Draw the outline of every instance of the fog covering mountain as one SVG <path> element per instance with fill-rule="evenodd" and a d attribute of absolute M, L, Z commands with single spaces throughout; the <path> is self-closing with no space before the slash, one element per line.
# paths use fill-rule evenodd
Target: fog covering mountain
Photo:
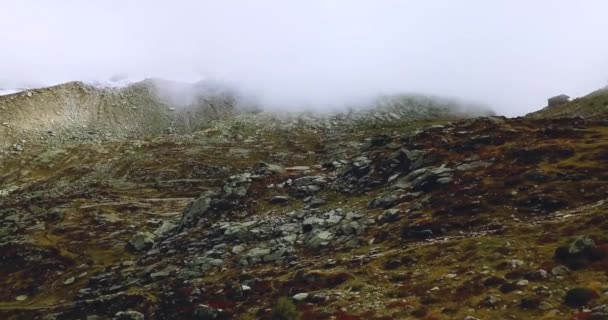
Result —
<path fill-rule="evenodd" d="M 187 83 L 156 79 L 148 79 L 138 82 L 128 83 L 123 86 L 84 83 L 72 82 L 49 87 L 27 90 L 0 97 L 0 146 L 10 146 L 18 142 L 22 144 L 40 140 L 74 140 L 103 139 L 130 136 L 144 136 L 162 134 L 195 132 L 216 120 L 232 118 L 238 114 L 247 114 L 253 116 L 268 108 L 260 103 L 256 97 L 234 89 L 228 84 L 210 81 Z M 322 118 L 328 121 L 331 117 L 350 121 L 379 119 L 392 121 L 451 116 L 463 117 L 491 113 L 488 109 L 475 105 L 471 106 L 447 99 L 420 95 L 392 95 L 378 97 L 363 103 L 335 109 L 327 108 L 321 112 L 322 106 L 308 108 L 310 112 L 277 112 L 272 107 L 264 115 L 285 119 L 296 118 L 308 118 L 312 124 Z M 306 106 L 299 110 L 307 110 Z"/>
<path fill-rule="evenodd" d="M 59 0 L 48 2 L 37 0 L 3 1 L 0 16 L 2 47 L 0 51 L 0 88 L 40 87 L 71 81 L 99 81 L 120 74 L 143 78 L 154 77 L 192 82 L 203 78 L 224 79 L 261 96 L 266 102 L 294 110 L 303 104 L 326 105 L 351 103 L 380 94 L 393 94 L 405 91 L 462 98 L 490 105 L 502 115 L 516 116 L 531 112 L 543 105 L 547 97 L 563 93 L 576 97 L 608 83 L 608 46 L 604 40 L 608 24 L 605 14 L 608 4 L 605 0 L 568 1 L 564 0 L 512 1 L 380 0 L 376 1 L 314 0 L 304 2 L 271 0 L 262 2 L 177 0 L 173 1 Z"/>

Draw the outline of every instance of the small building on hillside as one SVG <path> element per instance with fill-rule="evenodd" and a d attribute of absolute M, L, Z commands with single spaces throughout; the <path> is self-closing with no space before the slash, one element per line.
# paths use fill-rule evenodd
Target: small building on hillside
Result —
<path fill-rule="evenodd" d="M 570 97 L 568 95 L 562 94 L 561 95 L 555 96 L 548 99 L 548 106 L 551 107 L 555 106 L 562 105 L 570 101 Z"/>

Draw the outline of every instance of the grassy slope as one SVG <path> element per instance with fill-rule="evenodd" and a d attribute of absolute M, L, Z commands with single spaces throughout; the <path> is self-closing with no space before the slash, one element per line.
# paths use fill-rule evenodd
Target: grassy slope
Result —
<path fill-rule="evenodd" d="M 577 124 L 570 121 L 530 120 L 510 120 L 499 124 L 482 121 L 458 123 L 450 132 L 439 128 L 427 130 L 407 146 L 431 151 L 438 156 L 438 164 L 454 165 L 472 156 L 494 163 L 490 168 L 458 174 L 459 185 L 430 192 L 428 203 L 421 199 L 399 205 L 403 213 L 402 221 L 370 229 L 363 236 L 365 245 L 352 251 L 334 250 L 301 254 L 300 268 L 306 272 L 319 272 L 323 281 L 341 277 L 347 280 L 335 285 L 315 285 L 295 283 L 295 269 L 270 264 L 248 267 L 246 272 L 272 284 L 270 292 L 249 297 L 230 308 L 238 313 L 246 311 L 261 315 L 288 286 L 299 285 L 301 291 L 327 294 L 329 301 L 316 305 L 300 305 L 300 309 L 312 319 L 333 315 L 341 319 L 406 318 L 414 316 L 429 319 L 462 319 L 469 314 L 481 319 L 524 318 L 570 319 L 574 311 L 562 304 L 564 291 L 574 286 L 591 287 L 603 293 L 606 281 L 606 262 L 599 262 L 560 278 L 551 276 L 536 280 L 509 293 L 501 293 L 497 287 L 483 285 L 483 281 L 495 275 L 516 283 L 527 273 L 554 267 L 553 253 L 558 246 L 567 245 L 576 235 L 589 234 L 600 244 L 608 243 L 605 233 L 608 206 L 603 200 L 606 196 L 606 156 L 608 149 L 608 128 L 597 124 Z M 314 165 L 329 160 L 352 157 L 359 153 L 351 144 L 377 134 L 386 134 L 398 140 L 412 130 L 437 122 L 397 123 L 389 127 L 371 126 L 327 137 L 313 128 L 261 130 L 246 123 L 230 129 L 212 128 L 192 136 L 175 136 L 142 141 L 110 142 L 99 145 L 78 145 L 49 153 L 33 148 L 16 157 L 2 160 L 0 167 L 1 189 L 16 185 L 22 189 L 1 200 L 2 208 L 10 208 L 28 222 L 17 233 L 35 249 L 64 265 L 64 269 L 37 270 L 28 262 L 23 263 L 21 272 L 15 272 L 3 263 L 0 297 L 5 316 L 23 318 L 45 313 L 42 308 L 57 307 L 72 300 L 92 276 L 107 271 L 122 261 L 143 259 L 141 255 L 127 249 L 126 242 L 135 230 L 155 230 L 155 220 L 178 218 L 180 210 L 203 190 L 220 185 L 230 175 L 253 166 L 262 160 L 287 166 Z M 321 194 L 329 200 L 322 210 L 337 208 L 360 210 L 370 217 L 376 217 L 382 210 L 367 208 L 367 203 L 385 190 L 379 188 L 363 195 L 351 196 L 327 190 Z M 430 241 L 413 241 L 399 237 L 401 228 L 424 224 L 431 226 L 447 224 L 448 232 Z M 210 272 L 200 280 L 205 292 L 217 292 L 222 283 L 237 283 L 241 270 L 231 268 L 223 272 Z M 302 207 L 303 202 L 295 201 L 286 207 L 270 206 L 266 200 L 273 193 L 261 190 L 256 196 L 252 214 L 282 214 Z M 560 210 L 541 214 L 530 212 L 524 203 L 540 193 L 565 201 Z M 484 211 L 446 213 L 456 202 L 480 200 Z M 547 310 L 524 310 L 519 307 L 522 297 L 541 297 L 549 306 Z M 167 289 L 131 287 L 127 292 L 142 295 L 151 304 Z M 462 149 L 472 138 L 487 135 L 505 142 L 498 144 L 479 144 L 470 149 Z M 58 207 L 66 209 L 63 220 L 47 219 L 44 213 Z M 496 307 L 484 307 L 481 302 L 491 294 L 502 300 Z M 77 276 L 86 273 L 71 287 L 61 283 L 69 276 Z M 512 268 L 504 263 L 514 259 L 524 261 L 523 267 Z M 14 296 L 27 293 L 31 298 L 24 302 L 14 302 Z M 389 269 L 386 264 L 394 259 L 405 262 Z M 604 295 L 593 304 L 608 303 Z M 337 261 L 336 265 L 325 265 L 328 258 Z M 191 179 L 185 182 L 161 183 L 180 179 Z M 538 172 L 550 178 L 537 180 Z M 569 181 L 563 174 L 580 177 Z M 453 280 L 445 277 L 452 273 L 458 275 Z"/>
<path fill-rule="evenodd" d="M 581 98 L 577 98 L 563 105 L 551 107 L 547 107 L 541 110 L 529 114 L 525 117 L 534 118 L 548 118 L 571 117 L 582 117 L 586 119 L 604 120 L 608 119 L 608 89 L 601 89 Z"/>

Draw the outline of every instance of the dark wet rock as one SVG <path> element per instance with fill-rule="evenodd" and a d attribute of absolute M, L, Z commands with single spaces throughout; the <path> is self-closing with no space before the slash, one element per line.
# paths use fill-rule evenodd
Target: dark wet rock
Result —
<path fill-rule="evenodd" d="M 515 283 L 509 282 L 505 282 L 507 283 L 503 283 L 499 288 L 500 291 L 505 294 L 508 293 L 512 292 L 519 289 L 520 287 Z"/>
<path fill-rule="evenodd" d="M 401 237 L 405 239 L 414 239 L 421 240 L 433 238 L 435 236 L 434 232 L 430 229 L 411 227 L 408 226 L 401 229 Z"/>
<path fill-rule="evenodd" d="M 402 148 L 394 152 L 384 161 L 382 161 L 378 169 L 382 174 L 387 175 L 391 175 L 397 173 L 407 173 L 411 171 L 415 170 L 423 166 L 425 162 L 425 158 L 426 152 L 418 150 L 411 151 L 407 149 Z"/>
<path fill-rule="evenodd" d="M 387 260 L 384 264 L 384 268 L 387 270 L 393 270 L 399 268 L 402 264 L 401 260 L 396 258 L 392 258 L 394 259 Z"/>
<path fill-rule="evenodd" d="M 586 306 L 590 301 L 599 297 L 599 294 L 595 290 L 587 288 L 578 287 L 568 290 L 564 298 L 564 303 L 569 306 L 573 308 L 577 308 Z"/>
<path fill-rule="evenodd" d="M 483 282 L 484 286 L 491 287 L 493 287 L 501 285 L 505 283 L 506 283 L 506 279 L 505 279 L 501 277 L 493 276 L 489 278 L 488 278 Z"/>
<path fill-rule="evenodd" d="M 289 198 L 285 196 L 274 196 L 270 199 L 270 203 L 273 204 L 286 204 L 289 202 Z"/>
<path fill-rule="evenodd" d="M 604 259 L 606 256 L 606 252 L 597 247 L 593 239 L 587 236 L 579 236 L 568 246 L 558 247 L 555 251 L 554 259 L 571 269 L 581 269 L 586 267 L 591 263 Z"/>
<path fill-rule="evenodd" d="M 520 307 L 523 309 L 531 310 L 538 309 L 542 301 L 538 298 L 534 297 L 525 297 L 521 299 L 520 303 Z"/>
<path fill-rule="evenodd" d="M 428 307 L 424 306 L 422 306 L 414 310 L 410 313 L 413 317 L 418 318 L 424 318 L 428 313 L 429 312 Z"/>

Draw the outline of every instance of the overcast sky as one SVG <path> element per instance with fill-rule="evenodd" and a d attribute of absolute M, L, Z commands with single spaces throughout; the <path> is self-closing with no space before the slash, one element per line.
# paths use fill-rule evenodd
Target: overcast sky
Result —
<path fill-rule="evenodd" d="M 608 1 L 604 0 L 418 0 L 324 0 L 237 1 L 233 0 L 174 0 L 168 1 L 140 0 L 0 0 L 0 86 L 36 85 L 73 80 L 103 80 L 118 74 L 140 77 L 152 76 L 180 80 L 196 80 L 206 77 L 233 82 L 274 102 L 290 106 L 301 102 L 338 103 L 378 93 L 417 92 L 463 98 L 487 104 L 505 115 L 520 115 L 543 106 L 547 97 L 562 93 L 577 97 L 608 84 Z"/>

